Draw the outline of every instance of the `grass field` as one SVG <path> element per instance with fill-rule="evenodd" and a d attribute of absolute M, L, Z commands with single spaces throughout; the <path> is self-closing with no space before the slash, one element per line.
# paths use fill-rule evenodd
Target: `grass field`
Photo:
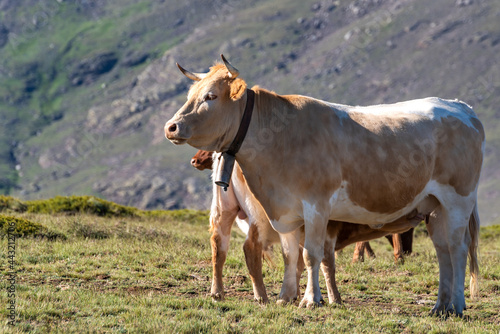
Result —
<path fill-rule="evenodd" d="M 209 298 L 211 260 L 207 213 L 187 210 L 146 213 L 132 210 L 112 210 L 113 214 L 100 211 L 96 214 L 68 212 L 39 213 L 30 211 L 47 211 L 47 206 L 37 204 L 16 211 L 5 209 L 0 222 L 9 221 L 7 215 L 42 225 L 37 237 L 20 237 L 16 239 L 15 268 L 17 272 L 15 285 L 16 321 L 14 327 L 8 325 L 8 288 L 11 284 L 5 279 L 0 280 L 0 332 L 11 333 L 25 332 L 36 333 L 58 332 L 67 333 L 183 333 L 298 332 L 317 333 L 330 332 L 373 333 L 500 333 L 500 226 L 482 227 L 480 242 L 480 300 L 470 301 L 467 276 L 465 293 L 468 307 L 463 318 L 440 318 L 427 315 L 436 301 L 438 286 L 438 267 L 434 249 L 422 226 L 417 230 L 413 253 L 403 265 L 394 265 L 391 247 L 384 238 L 371 243 L 378 257 L 359 264 L 351 264 L 352 246 L 345 249 L 337 259 L 337 280 L 344 303 L 315 309 L 299 309 L 296 305 L 280 306 L 275 304 L 282 280 L 283 266 L 278 247 L 274 250 L 274 266 L 264 264 L 265 283 L 271 301 L 270 305 L 260 305 L 255 302 L 241 247 L 245 237 L 237 229 L 233 229 L 230 251 L 225 268 L 226 301 L 215 303 Z M 0 270 L 3 277 L 8 277 L 9 267 L 7 254 L 8 238 L 4 236 L 0 242 L 1 255 Z M 303 275 L 301 290 L 305 289 L 305 275 Z M 323 292 L 326 299 L 325 284 L 321 281 Z"/>

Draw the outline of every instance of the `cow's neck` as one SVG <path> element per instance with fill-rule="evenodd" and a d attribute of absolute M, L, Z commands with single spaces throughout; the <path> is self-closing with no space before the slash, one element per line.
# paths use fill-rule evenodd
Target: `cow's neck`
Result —
<path fill-rule="evenodd" d="M 277 219 L 286 208 L 280 211 L 280 202 L 282 207 L 293 205 L 290 201 L 301 200 L 291 193 L 307 193 L 312 196 L 324 186 L 317 187 L 309 181 L 315 174 L 325 176 L 317 183 L 326 183 L 334 187 L 334 183 L 340 184 L 339 173 L 335 173 L 335 166 L 328 166 L 328 173 L 325 166 L 317 163 L 318 156 L 314 156 L 314 152 L 310 152 L 309 141 L 316 138 L 307 138 L 308 134 L 315 132 L 308 128 L 315 125 L 308 123 L 307 113 L 301 111 L 315 105 L 317 110 L 330 118 L 324 128 L 335 129 L 336 123 L 335 115 L 329 107 L 321 108 L 318 101 L 301 97 L 281 96 L 257 88 L 254 113 L 249 130 L 240 151 L 236 156 L 238 162 L 248 182 L 249 187 L 261 203 L 271 219 Z M 303 176 L 305 182 L 297 179 L 297 175 Z M 305 166 L 309 166 L 306 170 Z"/>

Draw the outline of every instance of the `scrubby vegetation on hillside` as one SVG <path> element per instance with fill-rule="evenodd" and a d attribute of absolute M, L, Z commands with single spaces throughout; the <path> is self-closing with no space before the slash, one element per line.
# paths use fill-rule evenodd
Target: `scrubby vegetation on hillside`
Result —
<path fill-rule="evenodd" d="M 51 230 L 29 218 L 35 215 L 66 215 L 70 216 L 87 215 L 94 215 L 100 217 L 115 218 L 160 219 L 177 222 L 181 221 L 191 224 L 204 224 L 209 220 L 207 211 L 189 210 L 160 211 L 162 210 L 146 211 L 121 205 L 92 196 L 58 196 L 54 198 L 44 200 L 22 201 L 9 196 L 0 196 L 0 233 L 5 236 L 10 225 L 15 224 L 15 236 L 20 237 L 42 237 L 50 239 L 63 238 L 67 235 L 71 235 L 94 239 L 103 239 L 117 235 L 121 237 L 142 231 L 133 229 L 124 229 L 123 225 L 111 225 L 104 228 L 98 227 L 94 224 L 83 224 L 77 221 L 72 222 L 65 231 L 61 233 L 61 229 Z M 19 219 L 10 215 L 23 212 L 25 217 Z"/>

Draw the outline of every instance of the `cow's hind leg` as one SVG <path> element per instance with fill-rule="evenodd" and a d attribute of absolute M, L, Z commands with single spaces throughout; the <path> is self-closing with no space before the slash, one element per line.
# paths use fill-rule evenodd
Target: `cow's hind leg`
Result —
<path fill-rule="evenodd" d="M 243 246 L 246 262 L 253 285 L 254 297 L 257 301 L 263 303 L 267 303 L 268 300 L 264 283 L 262 273 L 262 245 L 259 239 L 259 232 L 256 224 L 251 224 L 249 230 L 247 238 Z"/>
<path fill-rule="evenodd" d="M 429 222 L 427 225 L 430 237 L 435 247 L 439 265 L 439 286 L 437 302 L 431 311 L 431 314 L 441 314 L 445 312 L 449 304 L 451 294 L 453 279 L 453 270 L 451 262 L 451 257 L 449 251 L 447 239 L 447 218 L 442 206 L 440 206 L 429 216 Z"/>
<path fill-rule="evenodd" d="M 447 314 L 451 313 L 461 316 L 465 308 L 464 285 L 468 250 L 471 240 L 469 233 L 469 220 L 472 210 L 466 201 L 454 200 L 452 208 L 447 208 L 442 205 L 437 208 L 430 216 L 428 227 L 429 233 L 436 249 L 439 263 L 440 275 L 438 298 L 437 302 L 431 312 L 433 314 Z"/>
<path fill-rule="evenodd" d="M 466 271 L 468 250 L 471 242 L 471 237 L 469 233 L 469 221 L 471 210 L 468 213 L 461 209 L 450 212 L 450 218 L 453 223 L 449 231 L 449 245 L 450 253 L 453 269 L 453 283 L 451 300 L 446 310 L 447 313 L 455 314 L 461 316 L 466 306 L 464 292 L 465 277 Z"/>

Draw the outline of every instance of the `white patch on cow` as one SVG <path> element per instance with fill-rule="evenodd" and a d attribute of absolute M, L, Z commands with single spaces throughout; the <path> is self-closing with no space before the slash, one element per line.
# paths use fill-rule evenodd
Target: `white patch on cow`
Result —
<path fill-rule="evenodd" d="M 390 116 L 396 115 L 400 116 L 404 114 L 416 115 L 430 119 L 439 121 L 443 118 L 454 117 L 458 119 L 466 125 L 478 131 L 474 126 L 470 120 L 476 117 L 471 108 L 466 104 L 460 101 L 446 100 L 435 97 L 429 97 L 429 98 L 413 100 L 391 104 L 385 104 L 370 106 L 357 106 L 349 108 L 348 113 L 352 112 L 361 113 L 369 115 Z"/>
<path fill-rule="evenodd" d="M 250 226 L 249 222 L 245 219 L 236 218 L 236 220 L 235 221 L 239 229 L 246 235 L 248 235 Z"/>
<path fill-rule="evenodd" d="M 316 208 L 316 204 L 311 204 L 304 200 L 302 200 L 303 212 L 303 216 L 305 223 L 313 223 L 315 217 L 320 214 L 319 213 Z"/>
<path fill-rule="evenodd" d="M 220 226 L 218 225 L 217 224 L 214 228 L 214 234 L 217 234 L 219 237 L 220 242 L 219 246 L 221 251 L 226 252 L 227 252 L 229 248 L 230 234 L 226 235 L 224 235 Z"/>
<path fill-rule="evenodd" d="M 334 205 L 335 205 L 338 199 L 339 190 L 335 191 L 329 200 L 329 202 L 331 210 L 332 210 Z M 341 188 L 344 184 L 345 186 L 345 184 L 344 180 L 341 185 Z"/>
<path fill-rule="evenodd" d="M 455 190 L 452 186 L 441 184 L 434 180 L 432 180 L 427 183 L 422 192 L 417 195 L 407 206 L 395 212 L 388 214 L 373 212 L 367 210 L 351 201 L 346 191 L 347 185 L 347 181 L 342 181 L 341 185 L 331 196 L 329 201 L 330 205 L 330 214 L 329 219 L 332 220 L 371 225 L 378 225 L 388 223 L 406 215 L 416 208 L 419 209 L 419 204 L 423 203 L 428 195 L 434 195 L 439 201 L 451 206 L 453 202 L 458 199 Z M 475 191 L 473 191 L 467 196 L 471 196 L 471 204 L 475 199 Z"/>
<path fill-rule="evenodd" d="M 470 208 L 468 215 L 471 213 L 477 198 L 477 187 L 466 196 L 459 195 L 452 186 L 448 185 L 441 184 L 434 180 L 431 180 L 427 185 L 424 190 L 431 194 L 435 196 L 442 205 L 448 209 L 457 206 L 456 202 L 457 203 L 463 203 Z"/>

